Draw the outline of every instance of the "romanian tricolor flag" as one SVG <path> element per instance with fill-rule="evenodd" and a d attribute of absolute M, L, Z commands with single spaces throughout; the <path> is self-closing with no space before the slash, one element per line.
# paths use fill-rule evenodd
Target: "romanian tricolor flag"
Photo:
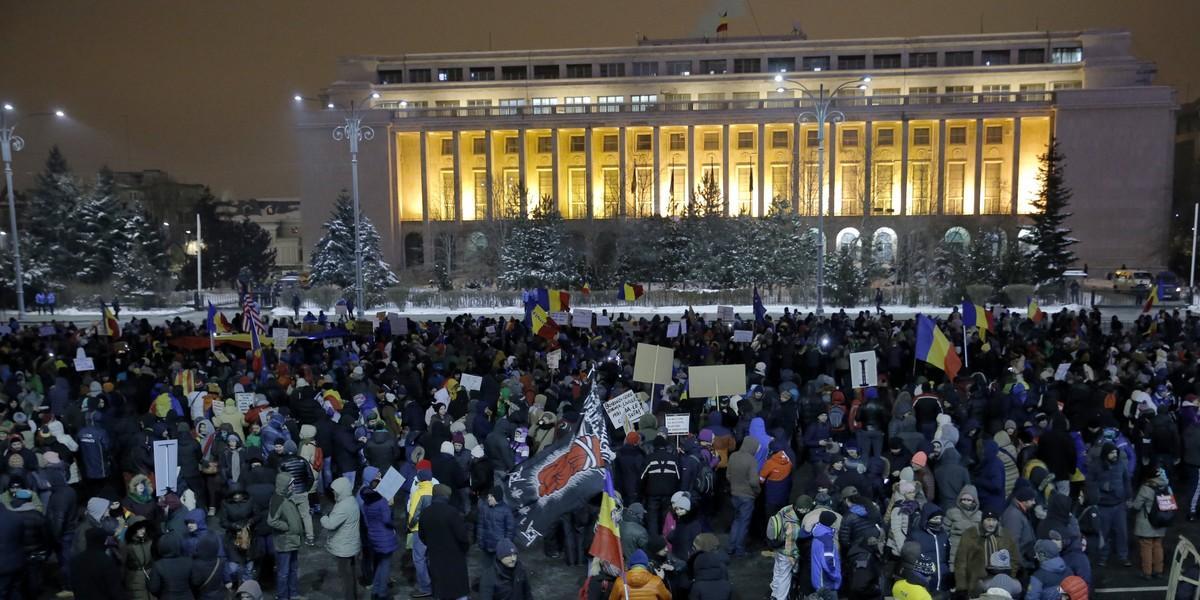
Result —
<path fill-rule="evenodd" d="M 600 513 L 595 527 L 593 540 L 589 549 L 589 554 L 620 569 L 624 565 L 619 526 L 621 506 L 617 500 L 611 471 L 605 470 L 605 485 L 600 506 Z"/>
<path fill-rule="evenodd" d="M 1160 300 L 1159 295 L 1159 288 L 1157 284 L 1154 284 L 1148 298 L 1143 305 L 1142 310 L 1143 313 L 1149 313 L 1156 307 Z"/>
<path fill-rule="evenodd" d="M 98 334 L 113 337 L 120 337 L 121 333 L 119 323 L 112 311 L 103 303 L 100 304 L 101 310 L 100 330 Z"/>
<path fill-rule="evenodd" d="M 944 371 L 952 382 L 962 365 L 954 347 L 931 319 L 922 315 L 918 315 L 916 353 L 916 357 Z"/>
<path fill-rule="evenodd" d="M 1028 302 L 1027 317 L 1036 323 L 1040 322 L 1045 318 L 1045 314 L 1039 307 L 1035 299 L 1030 298 Z"/>
<path fill-rule="evenodd" d="M 562 290 L 540 288 L 536 290 L 536 304 L 540 306 L 548 313 L 561 312 L 565 312 L 570 310 L 570 293 Z"/>
<path fill-rule="evenodd" d="M 644 287 L 640 284 L 631 284 L 625 283 L 620 291 L 617 299 L 628 301 L 635 301 L 644 295 Z"/>
<path fill-rule="evenodd" d="M 992 313 L 979 306 L 974 305 L 970 300 L 964 300 L 962 308 L 963 320 L 963 324 L 965 328 L 977 328 L 981 339 L 986 339 L 986 333 L 990 331 L 994 331 L 994 326 Z"/>
<path fill-rule="evenodd" d="M 590 282 L 584 281 L 581 291 L 584 296 L 589 296 L 591 292 Z"/>
<path fill-rule="evenodd" d="M 549 340 L 555 339 L 558 334 L 558 326 L 542 306 L 538 305 L 533 307 L 531 314 L 531 328 L 534 333 Z"/>
<path fill-rule="evenodd" d="M 727 33 L 729 24 L 728 19 L 728 12 L 726 11 L 720 15 L 720 19 L 715 31 L 718 33 Z"/>
<path fill-rule="evenodd" d="M 182 388 L 184 395 L 191 395 L 195 390 L 195 371 L 191 369 L 182 369 L 174 376 L 174 385 Z"/>

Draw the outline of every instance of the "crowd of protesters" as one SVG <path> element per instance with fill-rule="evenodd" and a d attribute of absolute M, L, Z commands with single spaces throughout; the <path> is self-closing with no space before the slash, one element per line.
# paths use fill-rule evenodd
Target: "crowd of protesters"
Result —
<path fill-rule="evenodd" d="M 691 599 L 770 598 L 1087 598 L 1102 569 L 1134 569 L 1147 580 L 1165 583 L 1164 538 L 1184 520 L 1195 520 L 1200 491 L 1200 405 L 1196 393 L 1200 317 L 1166 310 L 1127 323 L 1093 312 L 1059 312 L 1035 323 L 1020 314 L 997 312 L 992 332 L 965 331 L 957 311 L 938 322 L 969 363 L 954 379 L 914 358 L 914 321 L 863 313 L 822 318 L 790 312 L 734 324 L 704 319 L 689 310 L 683 334 L 667 338 L 669 318 L 617 319 L 608 327 L 564 327 L 551 339 L 533 334 L 523 321 L 462 316 L 392 330 L 386 319 L 370 335 L 351 325 L 290 323 L 295 337 L 286 349 L 253 352 L 224 342 L 211 353 L 204 323 L 126 321 L 119 337 L 99 336 L 93 326 L 54 323 L 55 333 L 11 321 L 0 341 L 0 426 L 4 461 L 0 482 L 0 600 L 61 596 L 87 599 L 256 600 L 273 591 L 276 600 L 300 599 L 318 589 L 344 599 L 410 597 L 528 599 L 538 575 L 525 564 L 533 551 L 577 569 L 578 580 L 554 583 L 554 597 Z M 517 518 L 506 488 L 507 474 L 573 435 L 593 384 L 609 398 L 631 390 L 650 410 L 635 423 L 607 424 L 616 456 L 608 466 L 622 507 L 619 526 L 624 566 L 589 557 L 600 496 L 564 512 L 533 548 L 517 548 Z M 746 364 L 746 393 L 712 398 L 688 396 L 688 366 Z M 674 348 L 672 383 L 652 386 L 631 381 L 639 341 Z M 869 350 L 878 356 L 878 386 L 852 388 L 848 353 Z M 177 440 L 179 472 L 166 483 L 155 470 L 154 440 Z M 770 585 L 732 587 L 729 572 L 753 561 L 770 562 Z M 301 555 L 315 552 L 335 579 L 302 583 Z M 690 414 L 689 435 L 666 435 L 665 414 Z M 392 468 L 405 479 L 396 494 L 380 493 Z M 751 343 L 732 342 L 734 326 L 755 329 Z M 75 371 L 78 349 L 92 359 L 95 370 Z M 463 374 L 481 376 L 478 389 L 464 389 Z M 472 572 L 467 555 L 475 551 L 484 558 Z"/>

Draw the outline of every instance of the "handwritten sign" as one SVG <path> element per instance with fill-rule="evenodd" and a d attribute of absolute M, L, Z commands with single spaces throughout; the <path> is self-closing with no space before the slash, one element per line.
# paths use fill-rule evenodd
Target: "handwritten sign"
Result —
<path fill-rule="evenodd" d="M 718 319 L 725 321 L 732 321 L 734 318 L 734 306 L 717 306 L 717 315 Z"/>
<path fill-rule="evenodd" d="M 562 311 L 550 313 L 551 319 L 557 324 L 561 326 L 570 326 L 570 313 Z"/>
<path fill-rule="evenodd" d="M 591 325 L 593 313 L 590 309 L 577 308 L 572 311 L 572 318 L 577 327 L 590 327 Z"/>
<path fill-rule="evenodd" d="M 680 333 L 680 322 L 673 322 L 668 325 L 666 334 L 666 338 L 670 339 L 677 338 Z"/>
<path fill-rule="evenodd" d="M 44 337 L 48 337 L 53 336 L 57 333 L 54 327 L 49 325 L 39 327 L 39 336 Z"/>
<path fill-rule="evenodd" d="M 733 341 L 736 343 L 751 343 L 753 336 L 753 332 L 750 330 L 734 330 Z"/>
<path fill-rule="evenodd" d="M 463 373 L 461 379 L 461 385 L 463 389 L 479 391 L 481 389 L 482 381 L 482 377 L 477 375 Z"/>
<path fill-rule="evenodd" d="M 665 417 L 665 427 L 667 435 L 687 435 L 689 432 L 690 415 L 687 413 L 681 413 L 679 414 L 667 414 Z"/>
<path fill-rule="evenodd" d="M 849 360 L 851 369 L 852 383 L 852 387 L 856 388 L 867 387 L 873 387 L 878 385 L 878 378 L 877 357 L 875 351 L 863 351 L 849 354 Z"/>
<path fill-rule="evenodd" d="M 495 325 L 489 325 L 485 327 L 485 332 L 489 335 L 493 335 L 496 333 L 496 329 Z"/>
<path fill-rule="evenodd" d="M 627 391 L 622 394 L 605 402 L 604 407 L 612 423 L 615 428 L 624 428 L 627 421 L 635 424 L 639 418 L 646 413 L 646 405 L 640 401 L 632 391 Z"/>
<path fill-rule="evenodd" d="M 606 315 L 596 315 L 596 325 L 599 327 L 606 327 L 611 326 L 612 322 L 610 317 Z"/>
<path fill-rule="evenodd" d="M 93 371 L 95 368 L 93 359 L 85 356 L 86 357 L 74 359 L 74 367 L 77 372 Z"/>
<path fill-rule="evenodd" d="M 558 369 L 562 354 L 561 349 L 557 349 L 547 353 L 546 358 L 548 368 L 554 370 Z"/>
<path fill-rule="evenodd" d="M 235 394 L 235 399 L 238 410 L 244 414 L 254 405 L 255 395 L 253 392 L 239 392 Z"/>
<path fill-rule="evenodd" d="M 325 338 L 322 342 L 323 348 L 335 348 L 343 346 L 343 340 L 339 337 L 331 337 L 329 338 Z"/>
<path fill-rule="evenodd" d="M 288 343 L 289 330 L 285 327 L 274 327 L 272 330 L 273 343 L 276 349 L 285 349 Z"/>

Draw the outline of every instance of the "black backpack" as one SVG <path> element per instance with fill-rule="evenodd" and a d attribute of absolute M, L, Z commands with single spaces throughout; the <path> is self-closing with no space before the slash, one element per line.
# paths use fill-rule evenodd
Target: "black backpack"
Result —
<path fill-rule="evenodd" d="M 695 456 L 690 455 L 687 457 L 696 462 L 696 473 L 693 479 L 692 486 L 692 491 L 699 496 L 708 496 L 715 490 L 715 474 L 713 469 L 707 462 Z"/>
<path fill-rule="evenodd" d="M 1174 496 L 1169 487 L 1164 489 L 1155 490 L 1154 500 L 1151 502 L 1147 512 L 1147 518 L 1149 523 L 1152 527 L 1159 528 L 1169 527 L 1174 521 L 1178 512 L 1178 507 Z"/>

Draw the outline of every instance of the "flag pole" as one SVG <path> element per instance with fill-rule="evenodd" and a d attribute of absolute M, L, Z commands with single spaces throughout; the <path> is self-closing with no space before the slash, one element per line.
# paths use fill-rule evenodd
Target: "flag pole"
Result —
<path fill-rule="evenodd" d="M 964 320 L 963 327 L 963 346 L 964 364 L 964 368 L 969 369 L 969 339 L 967 333 L 967 328 Z"/>

